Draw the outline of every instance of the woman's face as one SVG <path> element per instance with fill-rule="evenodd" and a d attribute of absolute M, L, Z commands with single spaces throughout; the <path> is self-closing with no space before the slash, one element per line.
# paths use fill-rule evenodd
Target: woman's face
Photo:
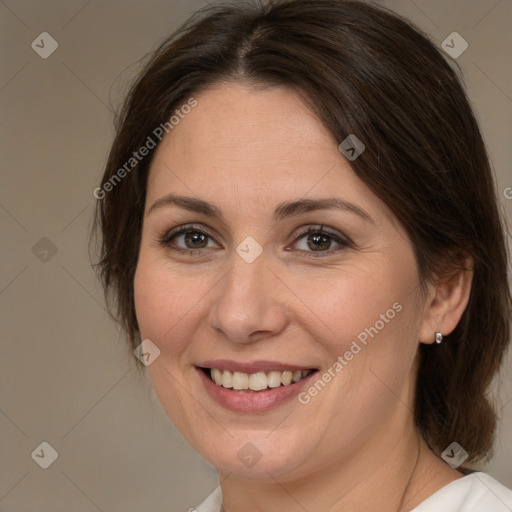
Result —
<path fill-rule="evenodd" d="M 160 349 L 160 356 L 147 368 L 154 390 L 167 414 L 191 445 L 219 470 L 253 478 L 284 480 L 303 476 L 349 458 L 354 453 L 380 458 L 397 443 L 411 414 L 416 351 L 425 308 L 419 286 L 419 278 L 411 243 L 385 204 L 358 179 L 332 137 L 295 92 L 285 88 L 258 90 L 245 85 L 231 83 L 212 87 L 195 96 L 197 104 L 162 141 L 155 154 L 149 176 L 141 246 L 135 280 L 135 303 L 142 339 L 149 339 Z M 357 135 L 369 151 L 377 151 L 361 132 Z M 214 368 L 218 384 L 209 379 L 209 369 Z M 189 233 L 176 233 L 186 227 Z"/>

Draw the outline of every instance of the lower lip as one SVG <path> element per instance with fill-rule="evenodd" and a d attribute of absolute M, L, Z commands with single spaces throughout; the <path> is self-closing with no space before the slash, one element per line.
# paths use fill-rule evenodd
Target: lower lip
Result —
<path fill-rule="evenodd" d="M 306 384 L 317 372 L 314 372 L 298 382 L 289 385 L 256 392 L 228 389 L 214 383 L 201 369 L 197 369 L 200 377 L 207 391 L 214 401 L 226 408 L 233 411 L 249 413 L 250 412 L 264 412 L 275 408 L 299 394 L 301 390 Z"/>

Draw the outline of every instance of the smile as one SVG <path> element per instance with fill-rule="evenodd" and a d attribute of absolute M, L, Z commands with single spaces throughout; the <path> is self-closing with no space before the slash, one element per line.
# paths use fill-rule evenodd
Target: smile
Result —
<path fill-rule="evenodd" d="M 250 374 L 236 371 L 233 372 L 216 368 L 210 368 L 209 373 L 210 379 L 217 385 L 227 389 L 240 390 L 260 391 L 275 388 L 282 386 L 288 386 L 301 380 L 310 374 L 315 370 L 279 371 L 275 370 L 268 372 L 258 372 Z"/>
<path fill-rule="evenodd" d="M 264 412 L 272 409 L 298 395 L 307 382 L 319 370 L 310 368 L 306 369 L 294 366 L 264 363 L 245 364 L 216 361 L 206 367 L 206 363 L 196 368 L 209 396 L 218 404 L 227 409 L 238 412 Z"/>

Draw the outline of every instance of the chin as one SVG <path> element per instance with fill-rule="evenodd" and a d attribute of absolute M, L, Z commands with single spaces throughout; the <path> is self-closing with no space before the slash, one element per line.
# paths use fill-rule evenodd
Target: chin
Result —
<path fill-rule="evenodd" d="M 227 433 L 224 437 L 225 443 L 218 444 L 218 440 L 207 440 L 203 435 L 198 443 L 192 440 L 191 445 L 204 459 L 221 473 L 228 474 L 244 479 L 274 482 L 276 478 L 284 481 L 297 478 L 308 473 L 306 463 L 308 459 L 305 455 L 307 449 L 304 442 L 297 441 L 285 444 L 280 436 L 275 433 L 269 435 L 269 431 L 255 433 L 251 432 L 239 432 L 232 436 Z"/>

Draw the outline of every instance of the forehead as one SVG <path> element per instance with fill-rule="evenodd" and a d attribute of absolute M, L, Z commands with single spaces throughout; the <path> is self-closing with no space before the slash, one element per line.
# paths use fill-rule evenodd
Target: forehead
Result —
<path fill-rule="evenodd" d="M 374 202 L 378 200 L 355 174 L 348 161 L 338 150 L 338 144 L 297 92 L 285 87 L 258 89 L 242 83 L 215 84 L 194 96 L 197 106 L 184 116 L 159 145 L 152 163 L 148 185 L 148 203 L 167 193 L 194 195 L 214 202 L 251 201 L 271 207 L 284 199 L 308 197 L 357 196 L 366 203 L 373 196 Z"/>
<path fill-rule="evenodd" d="M 159 153 L 166 152 L 185 160 L 190 164 L 198 162 L 203 166 L 224 168 L 237 165 L 247 168 L 283 167 L 286 162 L 296 163 L 301 158 L 306 157 L 310 162 L 325 154 L 327 147 L 331 155 L 340 156 L 335 152 L 336 147 L 330 135 L 318 118 L 311 112 L 297 93 L 290 89 L 282 87 L 276 87 L 264 90 L 237 83 L 215 84 L 196 96 L 197 105 L 164 139 L 157 152 L 157 159 Z"/>

